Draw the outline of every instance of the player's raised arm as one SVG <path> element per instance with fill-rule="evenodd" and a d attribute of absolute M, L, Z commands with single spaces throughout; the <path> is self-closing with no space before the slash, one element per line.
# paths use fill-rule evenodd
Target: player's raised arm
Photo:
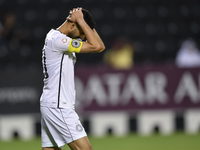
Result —
<path fill-rule="evenodd" d="M 105 47 L 101 39 L 95 29 L 92 30 L 89 26 L 85 21 L 83 17 L 82 8 L 78 8 L 76 9 L 72 9 L 74 10 L 70 11 L 70 15 L 68 16 L 67 20 L 77 23 L 80 27 L 87 40 L 87 42 L 83 42 L 82 45 L 80 52 L 81 53 L 98 52 L 104 51 Z"/>
<path fill-rule="evenodd" d="M 99 35 L 95 29 L 93 29 L 93 31 L 98 40 L 102 47 L 104 47 L 104 49 L 101 50 L 103 51 L 105 49 L 105 46 L 102 40 Z M 100 52 L 101 52 L 101 51 L 100 50 Z"/>

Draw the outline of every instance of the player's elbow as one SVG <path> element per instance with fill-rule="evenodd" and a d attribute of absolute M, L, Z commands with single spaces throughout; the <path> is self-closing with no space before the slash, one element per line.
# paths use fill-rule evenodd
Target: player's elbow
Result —
<path fill-rule="evenodd" d="M 96 52 L 101 52 L 105 50 L 105 46 L 103 45 L 98 45 L 97 50 L 96 48 Z"/>

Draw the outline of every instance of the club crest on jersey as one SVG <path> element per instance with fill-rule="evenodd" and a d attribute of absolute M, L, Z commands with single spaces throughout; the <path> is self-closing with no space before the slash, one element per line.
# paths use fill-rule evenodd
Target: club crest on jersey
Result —
<path fill-rule="evenodd" d="M 83 131 L 83 127 L 79 124 L 76 125 L 76 129 L 78 132 L 82 132 Z"/>
<path fill-rule="evenodd" d="M 65 39 L 64 37 L 62 40 L 63 43 L 66 43 L 67 41 L 66 37 Z"/>
<path fill-rule="evenodd" d="M 73 40 L 71 44 L 72 44 L 72 46 L 76 48 L 80 47 L 81 43 L 77 40 Z"/>

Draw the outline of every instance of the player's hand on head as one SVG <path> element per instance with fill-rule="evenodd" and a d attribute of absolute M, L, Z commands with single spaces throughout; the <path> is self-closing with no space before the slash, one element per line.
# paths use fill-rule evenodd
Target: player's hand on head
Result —
<path fill-rule="evenodd" d="M 73 8 L 73 10 L 70 10 L 69 15 L 67 18 L 67 20 L 71 21 L 72 22 L 77 22 L 78 20 L 83 18 L 82 8 L 81 7 L 79 8 L 78 6 L 77 8 Z"/>

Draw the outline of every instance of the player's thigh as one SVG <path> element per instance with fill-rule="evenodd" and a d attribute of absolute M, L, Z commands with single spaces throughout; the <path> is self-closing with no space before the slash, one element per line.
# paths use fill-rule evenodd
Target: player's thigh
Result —
<path fill-rule="evenodd" d="M 70 143 L 68 145 L 71 149 L 72 150 L 92 150 L 92 147 L 87 136 L 86 136 L 82 138 L 81 138 Z"/>
<path fill-rule="evenodd" d="M 62 150 L 60 148 L 56 147 L 43 147 L 42 150 Z"/>

